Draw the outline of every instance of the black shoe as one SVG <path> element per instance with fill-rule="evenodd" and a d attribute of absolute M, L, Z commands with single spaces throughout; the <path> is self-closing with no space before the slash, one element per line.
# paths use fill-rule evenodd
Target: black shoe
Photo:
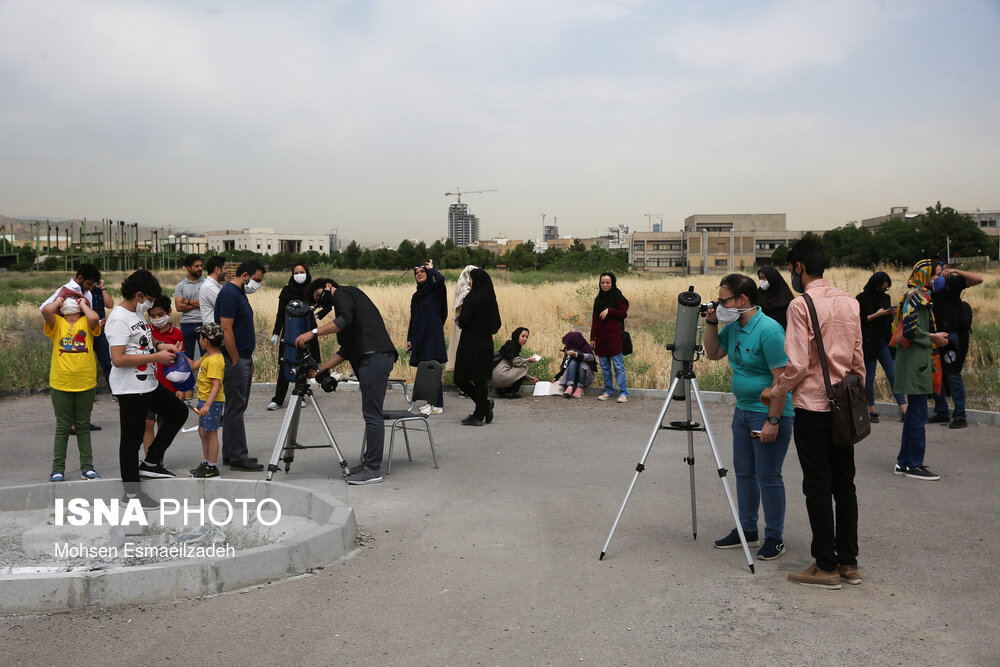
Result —
<path fill-rule="evenodd" d="M 963 418 L 955 418 L 949 425 L 949 429 L 959 429 L 967 427 L 967 420 Z"/>
<path fill-rule="evenodd" d="M 870 413 L 870 423 L 879 423 L 879 415 L 877 412 L 874 412 Z"/>
<path fill-rule="evenodd" d="M 928 419 L 927 423 L 931 424 L 936 423 L 949 423 L 950 419 L 947 413 L 936 413 Z"/>
<path fill-rule="evenodd" d="M 494 413 L 494 402 L 491 398 L 488 402 L 488 409 L 487 414 L 485 419 L 485 423 L 489 424 L 493 421 Z"/>
<path fill-rule="evenodd" d="M 256 462 L 255 459 L 247 459 L 242 461 L 234 461 L 230 464 L 231 470 L 255 472 L 263 470 L 265 466 Z"/>
<path fill-rule="evenodd" d="M 223 465 L 231 465 L 231 459 L 229 458 L 224 457 L 223 460 Z M 253 463 L 258 463 L 258 459 L 255 457 L 248 457 L 248 459 L 247 460 Z"/>
<path fill-rule="evenodd" d="M 199 466 L 195 468 L 189 469 L 191 476 L 196 478 L 200 477 L 202 472 L 204 468 L 208 465 L 207 462 L 204 461 L 199 464 Z"/>
<path fill-rule="evenodd" d="M 477 417 L 470 415 L 460 421 L 462 425 L 474 426 L 478 426 L 480 427 L 484 425 L 483 419 Z"/>
<path fill-rule="evenodd" d="M 90 423 L 90 430 L 93 431 L 101 431 L 102 427 L 101 426 Z"/>
<path fill-rule="evenodd" d="M 907 478 L 911 478 L 930 481 L 936 481 L 940 479 L 939 475 L 935 474 L 927 469 L 926 466 L 916 466 L 918 467 L 907 469 L 905 473 L 904 473 Z"/>
<path fill-rule="evenodd" d="M 511 399 L 521 399 L 523 395 L 519 392 L 511 392 L 506 395 L 506 398 Z"/>
<path fill-rule="evenodd" d="M 153 464 L 142 461 L 139 466 L 139 476 L 146 478 L 171 478 L 176 476 L 175 474 L 163 466 L 162 462 Z"/>
<path fill-rule="evenodd" d="M 715 548 L 724 549 L 734 548 L 743 546 L 737 529 L 733 529 L 727 536 L 714 542 Z M 755 531 L 751 532 L 743 532 L 748 546 L 759 546 L 759 541 L 758 532 Z"/>
<path fill-rule="evenodd" d="M 135 493 L 124 492 L 120 500 L 121 505 L 127 507 L 130 502 L 138 500 L 142 509 L 146 511 L 155 510 L 160 508 L 160 502 L 152 498 L 142 491 Z"/>

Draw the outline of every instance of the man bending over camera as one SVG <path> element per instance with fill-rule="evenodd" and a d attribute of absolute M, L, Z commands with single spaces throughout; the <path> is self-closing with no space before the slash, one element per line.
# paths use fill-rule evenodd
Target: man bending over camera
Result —
<path fill-rule="evenodd" d="M 383 405 L 389 376 L 398 356 L 378 308 L 363 291 L 353 286 L 341 286 L 331 278 L 317 278 L 307 287 L 306 296 L 310 304 L 328 310 L 332 308 L 335 314 L 334 320 L 300 335 L 294 343 L 301 348 L 320 335 L 336 333 L 340 347 L 331 359 L 319 366 L 319 371 L 330 370 L 346 360 L 350 363 L 359 382 L 362 399 L 362 414 L 365 421 L 366 446 L 363 461 L 347 478 L 347 484 L 358 485 L 382 482 L 380 469 L 383 455 L 384 431 Z"/>

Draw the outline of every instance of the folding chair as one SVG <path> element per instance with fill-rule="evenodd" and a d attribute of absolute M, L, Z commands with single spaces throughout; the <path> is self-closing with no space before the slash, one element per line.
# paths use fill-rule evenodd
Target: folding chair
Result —
<path fill-rule="evenodd" d="M 390 382 L 399 382 L 403 384 L 403 393 L 408 405 L 407 410 L 397 410 L 383 409 L 385 423 L 391 422 L 390 442 L 386 462 L 386 475 L 391 474 L 391 463 L 395 434 L 397 430 L 402 430 L 408 458 L 412 462 L 412 458 L 407 427 L 408 422 L 423 422 L 423 428 L 416 429 L 427 433 L 435 469 L 439 468 L 436 457 L 433 437 L 429 422 L 429 415 L 425 415 L 417 410 L 417 402 L 423 402 L 431 406 L 437 399 L 442 385 L 442 364 L 436 361 L 423 361 L 418 366 L 412 392 L 407 396 L 405 381 L 390 378 Z M 367 442 L 365 437 L 362 444 L 362 461 Z"/>

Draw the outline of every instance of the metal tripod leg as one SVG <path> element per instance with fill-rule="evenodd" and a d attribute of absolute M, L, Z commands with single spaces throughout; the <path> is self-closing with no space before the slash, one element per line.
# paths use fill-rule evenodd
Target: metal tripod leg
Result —
<path fill-rule="evenodd" d="M 673 396 L 674 390 L 680 378 L 677 376 L 673 381 L 670 386 L 666 399 L 660 411 L 659 416 L 653 430 L 646 447 L 636 467 L 634 475 L 626 493 L 625 497 L 611 528 L 611 530 L 605 542 L 600 555 L 599 560 L 603 559 L 632 492 L 639 475 L 645 468 L 644 463 L 649 454 L 653 443 L 660 429 L 662 422 Z"/>
<path fill-rule="evenodd" d="M 277 464 L 289 440 L 290 430 L 293 422 L 297 424 L 301 403 L 298 396 L 293 393 L 292 398 L 286 410 L 283 420 L 267 470 L 266 480 L 271 481 L 274 473 L 279 469 Z"/>
<path fill-rule="evenodd" d="M 310 391 L 308 397 L 314 408 L 322 426 L 338 458 L 339 464 L 343 472 L 346 476 L 347 468 L 347 462 L 343 456 L 336 442 L 333 434 L 325 419 L 325 418 L 314 396 Z"/>
<path fill-rule="evenodd" d="M 741 542 L 751 573 L 755 573 L 755 568 L 740 520 L 736 506 L 726 478 L 727 471 L 723 466 L 708 420 L 706 412 L 696 380 L 693 376 L 690 381 L 692 391 L 688 395 L 688 408 L 690 416 L 690 398 L 693 393 L 698 404 L 701 415 L 705 425 L 705 429 L 716 463 L 718 474 L 723 484 Z"/>
<path fill-rule="evenodd" d="M 689 472 L 693 539 L 697 540 L 697 514 L 694 458 L 694 432 L 692 426 L 691 379 L 684 378 L 686 420 L 689 427 L 687 431 L 688 454 L 685 460 L 689 467 Z"/>

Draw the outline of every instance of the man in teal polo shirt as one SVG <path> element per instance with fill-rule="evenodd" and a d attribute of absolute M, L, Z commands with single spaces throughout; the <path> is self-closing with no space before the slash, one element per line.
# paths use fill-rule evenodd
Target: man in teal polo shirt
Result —
<path fill-rule="evenodd" d="M 765 524 L 764 541 L 756 556 L 762 560 L 772 560 L 784 554 L 783 529 L 786 502 L 782 468 L 792 434 L 794 409 L 789 395 L 784 402 L 768 407 L 759 401 L 761 391 L 770 387 L 788 363 L 784 350 L 784 331 L 779 323 L 762 313 L 756 305 L 757 285 L 751 277 L 731 273 L 721 280 L 718 295 L 718 307 L 707 311 L 704 344 L 706 355 L 713 361 L 727 357 L 732 368 L 732 391 L 737 400 L 732 423 L 734 461 L 740 522 L 748 544 L 758 546 L 758 506 L 763 505 Z M 735 528 L 729 535 L 715 542 L 716 548 L 732 548 L 741 546 L 738 532 Z M 720 333 L 719 323 L 724 325 Z"/>

